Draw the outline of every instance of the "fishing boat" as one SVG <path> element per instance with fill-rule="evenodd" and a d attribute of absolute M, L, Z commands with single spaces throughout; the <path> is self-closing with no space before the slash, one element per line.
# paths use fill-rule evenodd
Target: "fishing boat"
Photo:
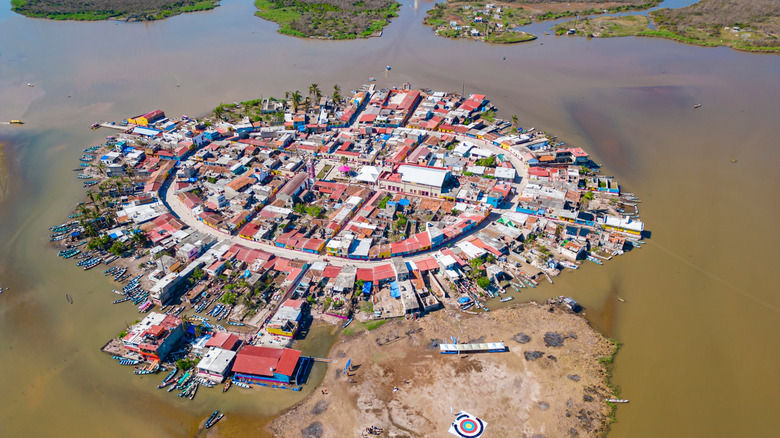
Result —
<path fill-rule="evenodd" d="M 212 427 L 215 424 L 221 419 L 224 417 L 224 414 L 220 414 L 218 410 L 217 409 L 210 417 L 207 421 L 205 425 L 207 429 Z"/>
<path fill-rule="evenodd" d="M 130 297 L 125 297 L 123 298 L 112 301 L 114 302 L 111 303 L 116 304 L 131 300 L 130 299 Z"/>
<path fill-rule="evenodd" d="M 501 298 L 500 301 L 501 302 L 507 302 L 512 300 L 515 298 L 512 296 L 508 296 L 510 297 Z"/>
<path fill-rule="evenodd" d="M 240 381 L 234 380 L 233 383 L 234 384 L 239 387 L 247 389 L 249 389 L 252 387 L 248 384 Z"/>
<path fill-rule="evenodd" d="M 573 299 L 569 297 L 567 297 L 562 299 L 562 303 L 568 307 L 571 311 L 577 312 L 583 308 Z"/>
<path fill-rule="evenodd" d="M 608 399 L 605 401 L 612 403 L 629 403 L 629 400 L 625 399 Z"/>
<path fill-rule="evenodd" d="M 193 400 L 197 392 L 197 390 L 200 384 L 199 381 L 195 381 L 192 387 L 191 391 L 189 395 L 189 399 L 192 400 Z"/>
<path fill-rule="evenodd" d="M 587 260 L 597 264 L 599 265 L 603 265 L 603 262 L 594 256 L 588 255 L 587 258 Z"/>
<path fill-rule="evenodd" d="M 138 360 L 132 359 L 122 359 L 117 362 L 121 365 L 138 365 L 140 362 Z"/>
<path fill-rule="evenodd" d="M 24 124 L 24 122 L 20 120 L 16 119 L 12 120 L 10 120 L 10 124 L 15 125 L 20 125 Z"/>
<path fill-rule="evenodd" d="M 66 294 L 66 300 L 71 304 L 73 304 L 73 300 L 71 296 L 68 294 Z"/>
<path fill-rule="evenodd" d="M 617 297 L 618 301 L 621 302 L 626 302 L 626 300 L 620 297 Z"/>
<path fill-rule="evenodd" d="M 351 318 L 343 324 L 342 327 L 345 328 L 351 324 L 353 320 L 353 318 Z"/>
<path fill-rule="evenodd" d="M 158 385 L 158 389 L 161 389 L 175 382 L 174 378 L 175 376 L 178 372 L 178 368 L 174 367 L 172 371 L 164 378 L 160 385 Z"/>
<path fill-rule="evenodd" d="M 244 323 L 236 322 L 230 322 L 230 321 L 226 324 L 237 326 L 242 326 L 246 325 Z"/>
<path fill-rule="evenodd" d="M 137 368 L 134 370 L 134 374 L 139 375 L 141 375 L 152 374 L 154 371 L 146 369 L 141 368 Z"/>
<path fill-rule="evenodd" d="M 232 379 L 228 379 L 223 387 L 222 393 L 227 392 L 232 384 Z"/>

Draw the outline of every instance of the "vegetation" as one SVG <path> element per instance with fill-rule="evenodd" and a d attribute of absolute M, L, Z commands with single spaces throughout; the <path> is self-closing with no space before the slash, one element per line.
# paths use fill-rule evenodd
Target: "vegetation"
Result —
<path fill-rule="evenodd" d="M 511 0 L 499 3 L 492 3 L 479 0 L 447 0 L 446 2 L 437 4 L 427 12 L 424 24 L 432 26 L 438 35 L 453 38 L 470 38 L 492 43 L 516 43 L 534 40 L 535 36 L 515 29 L 535 21 L 553 20 L 576 15 L 590 15 L 621 12 L 651 8 L 659 4 L 662 0 L 596 0 L 585 3 L 572 3 L 567 0 Z M 592 4 L 604 4 L 606 7 L 593 7 Z"/>
<path fill-rule="evenodd" d="M 222 303 L 228 305 L 232 305 L 236 303 L 237 299 L 237 294 L 229 291 L 224 293 L 220 300 Z"/>
<path fill-rule="evenodd" d="M 185 359 L 180 359 L 176 361 L 176 363 L 177 367 L 181 370 L 187 370 L 193 368 L 199 363 L 200 359 L 195 359 L 183 358 Z"/>
<path fill-rule="evenodd" d="M 388 320 L 383 319 L 381 320 L 375 320 L 364 322 L 355 322 L 344 330 L 343 333 L 346 336 L 350 336 L 356 333 L 360 333 L 366 331 L 371 331 L 376 329 L 380 327 L 385 324 Z"/>
<path fill-rule="evenodd" d="M 93 21 L 111 19 L 121 19 L 129 21 L 148 21 L 164 19 L 181 13 L 201 11 L 213 9 L 219 4 L 219 0 L 91 0 L 87 1 L 67 0 L 12 0 L 11 3 L 13 11 L 25 16 L 61 20 Z"/>
<path fill-rule="evenodd" d="M 396 17 L 401 4 L 393 0 L 361 0 L 357 1 L 341 0 L 256 0 L 255 5 L 258 11 L 254 14 L 262 18 L 280 24 L 279 33 L 301 37 L 310 37 L 332 39 L 347 39 L 364 38 L 379 34 L 392 18 Z M 341 94 L 334 89 L 335 94 Z"/>
<path fill-rule="evenodd" d="M 555 27 L 556 35 L 565 33 L 570 29 L 575 29 L 577 35 L 600 37 L 625 36 L 635 36 L 658 37 L 701 46 L 726 46 L 739 50 L 761 52 L 780 53 L 780 3 L 774 0 L 758 0 L 747 2 L 732 0 L 702 0 L 695 4 L 684 8 L 674 9 L 664 8 L 648 13 L 656 28 L 648 29 L 646 17 L 638 16 L 593 18 L 563 23 Z"/>
<path fill-rule="evenodd" d="M 491 283 L 490 279 L 484 276 L 477 279 L 477 283 L 480 288 L 485 289 L 489 287 Z"/>
<path fill-rule="evenodd" d="M 493 155 L 492 156 L 485 158 L 475 160 L 475 164 L 478 166 L 493 167 L 495 167 L 496 163 L 496 157 L 497 156 Z"/>
<path fill-rule="evenodd" d="M 600 38 L 607 37 L 617 37 L 634 35 L 648 27 L 649 20 L 646 16 L 638 15 L 628 15 L 630 16 L 608 17 L 597 17 L 565 22 L 554 27 L 555 33 L 559 35 L 566 33 L 571 29 L 574 29 L 577 35 Z"/>
<path fill-rule="evenodd" d="M 657 30 L 645 30 L 636 35 L 667 38 L 688 43 L 707 46 L 717 46 L 724 45 L 740 50 L 780 53 L 780 3 L 775 0 L 753 0 L 749 2 L 743 2 L 732 0 L 702 0 L 694 5 L 674 10 L 665 8 L 651 12 L 650 16 L 656 25 Z"/>

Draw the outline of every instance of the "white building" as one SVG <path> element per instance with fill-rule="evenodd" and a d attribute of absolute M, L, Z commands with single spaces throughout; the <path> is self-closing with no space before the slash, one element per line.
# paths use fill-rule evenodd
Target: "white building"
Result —
<path fill-rule="evenodd" d="M 198 376 L 205 378 L 216 383 L 223 382 L 231 368 L 233 362 L 237 353 L 234 351 L 217 348 L 211 348 L 205 356 L 200 361 L 197 366 Z"/>

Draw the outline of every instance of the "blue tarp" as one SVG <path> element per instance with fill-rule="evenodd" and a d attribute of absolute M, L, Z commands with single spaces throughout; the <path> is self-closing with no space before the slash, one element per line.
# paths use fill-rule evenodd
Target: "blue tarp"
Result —
<path fill-rule="evenodd" d="M 403 206 L 408 206 L 410 205 L 410 201 L 406 199 L 401 199 L 399 202 L 400 205 Z"/>
<path fill-rule="evenodd" d="M 467 297 L 462 297 L 458 299 L 458 302 L 461 304 L 465 304 L 471 301 L 471 299 Z"/>
<path fill-rule="evenodd" d="M 77 237 L 80 236 L 81 232 L 77 230 L 72 232 L 69 234 L 73 237 Z"/>
<path fill-rule="evenodd" d="M 390 285 L 390 293 L 391 297 L 396 298 L 400 298 L 400 291 L 399 286 L 397 281 L 393 281 Z"/>
<path fill-rule="evenodd" d="M 252 274 L 250 270 L 248 269 L 246 269 L 243 276 L 245 277 L 243 278 L 249 278 Z"/>
<path fill-rule="evenodd" d="M 365 282 L 363 285 L 362 292 L 367 295 L 371 293 L 372 282 Z"/>

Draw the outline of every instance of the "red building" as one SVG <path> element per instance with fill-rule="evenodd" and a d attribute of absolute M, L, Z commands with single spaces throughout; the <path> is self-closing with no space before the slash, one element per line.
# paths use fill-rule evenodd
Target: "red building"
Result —
<path fill-rule="evenodd" d="M 253 382 L 301 383 L 310 363 L 310 358 L 301 358 L 301 351 L 286 348 L 282 349 L 268 347 L 246 346 L 238 352 L 232 369 L 236 379 Z"/>
<path fill-rule="evenodd" d="M 152 361 L 160 361 L 165 359 L 183 337 L 185 333 L 181 317 L 153 312 L 148 315 L 140 322 L 131 327 L 128 333 L 122 340 L 126 349 L 140 354 L 145 360 Z"/>

